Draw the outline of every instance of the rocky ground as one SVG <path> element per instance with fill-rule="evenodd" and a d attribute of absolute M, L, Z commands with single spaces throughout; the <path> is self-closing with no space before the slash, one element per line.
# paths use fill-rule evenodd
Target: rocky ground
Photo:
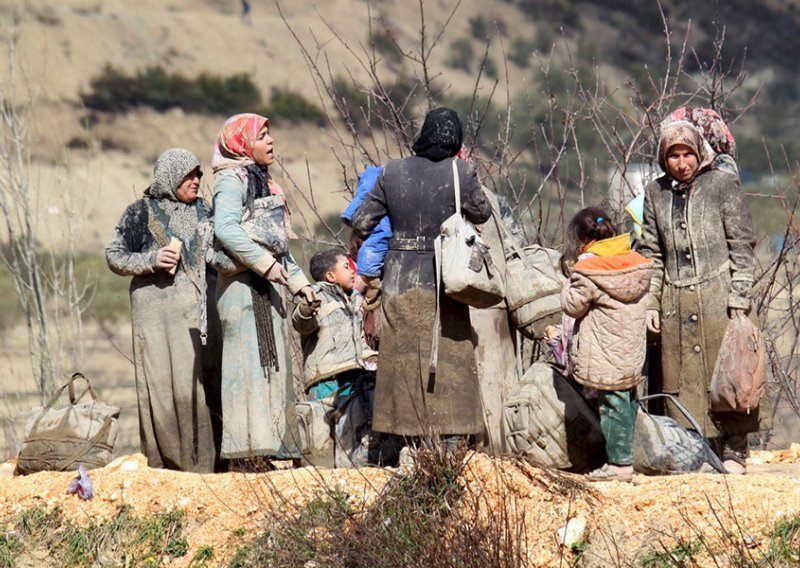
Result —
<path fill-rule="evenodd" d="M 678 549 L 687 543 L 704 542 L 702 550 L 697 550 L 692 565 L 731 565 L 734 555 L 744 550 L 759 559 L 771 545 L 770 534 L 781 519 L 796 519 L 800 511 L 800 446 L 778 452 L 753 452 L 748 475 L 739 477 L 705 474 L 659 477 L 634 476 L 633 483 L 584 483 L 582 476 L 545 471 L 516 461 L 495 459 L 479 454 L 467 454 L 468 464 L 460 480 L 465 489 L 464 498 L 480 504 L 481 516 L 513 511 L 515 529 L 522 532 L 529 566 L 568 565 L 576 560 L 581 566 L 646 565 L 648 554 Z M 23 477 L 13 476 L 13 460 L 0 467 L 0 522 L 10 532 L 9 521 L 26 509 L 58 507 L 68 521 L 85 525 L 115 516 L 122 505 L 129 505 L 137 515 L 144 516 L 175 509 L 185 510 L 188 553 L 170 563 L 176 566 L 188 565 L 202 547 L 214 547 L 214 564 L 227 565 L 245 535 L 255 536 L 264 530 L 265 516 L 273 507 L 299 507 L 335 488 L 344 491 L 356 512 L 369 506 L 398 471 L 392 468 L 351 470 L 285 469 L 263 474 L 230 473 L 211 475 L 188 474 L 147 468 L 143 455 L 122 456 L 104 468 L 90 471 L 95 497 L 87 502 L 64 492 L 74 474 L 45 472 Z M 565 527 L 571 547 L 558 544 Z"/>

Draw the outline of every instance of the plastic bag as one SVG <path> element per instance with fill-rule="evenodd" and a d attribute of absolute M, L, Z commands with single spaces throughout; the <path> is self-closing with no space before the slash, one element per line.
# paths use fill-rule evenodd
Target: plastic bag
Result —
<path fill-rule="evenodd" d="M 761 332 L 746 316 L 740 314 L 730 320 L 727 326 L 711 380 L 709 397 L 711 410 L 717 412 L 742 412 L 747 413 L 757 408 L 765 390 L 766 369 L 765 345 Z"/>

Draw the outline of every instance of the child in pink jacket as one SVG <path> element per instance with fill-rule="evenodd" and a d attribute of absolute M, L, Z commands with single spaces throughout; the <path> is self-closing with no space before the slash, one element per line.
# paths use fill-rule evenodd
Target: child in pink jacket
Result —
<path fill-rule="evenodd" d="M 652 271 L 652 261 L 631 250 L 628 233 L 617 236 L 613 225 L 602 208 L 590 207 L 579 211 L 568 225 L 568 245 L 562 257 L 562 269 L 569 278 L 562 291 L 561 303 L 565 315 L 575 319 L 568 351 L 573 377 L 586 388 L 597 389 L 601 428 L 605 439 L 608 463 L 588 475 L 590 480 L 631 480 L 633 473 L 633 438 L 637 411 L 636 386 L 640 382 L 646 347 L 646 303 Z"/>

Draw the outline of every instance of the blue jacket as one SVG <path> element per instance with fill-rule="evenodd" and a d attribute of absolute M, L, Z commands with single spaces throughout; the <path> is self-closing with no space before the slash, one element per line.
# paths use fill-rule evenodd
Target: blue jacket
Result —
<path fill-rule="evenodd" d="M 360 249 L 356 260 L 358 273 L 367 277 L 380 277 L 392 234 L 389 216 L 384 216 L 373 231 L 363 243 Z M 356 192 L 351 202 L 341 216 L 342 221 L 350 225 L 353 217 L 367 196 L 374 186 L 383 170 L 383 166 L 369 166 L 360 176 Z"/>

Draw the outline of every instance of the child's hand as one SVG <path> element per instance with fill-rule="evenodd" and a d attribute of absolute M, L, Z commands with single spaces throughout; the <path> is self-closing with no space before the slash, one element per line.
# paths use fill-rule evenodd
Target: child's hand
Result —
<path fill-rule="evenodd" d="M 311 286 L 304 286 L 298 293 L 301 297 L 301 312 L 307 316 L 315 315 L 319 310 L 321 303 Z"/>
<path fill-rule="evenodd" d="M 648 309 L 646 319 L 646 325 L 648 330 L 654 333 L 660 333 L 660 314 L 658 310 Z"/>

